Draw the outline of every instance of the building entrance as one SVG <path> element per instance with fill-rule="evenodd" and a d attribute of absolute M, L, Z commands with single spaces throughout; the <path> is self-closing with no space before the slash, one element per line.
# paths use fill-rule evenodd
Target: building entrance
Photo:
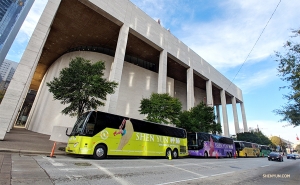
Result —
<path fill-rule="evenodd" d="M 36 95 L 36 91 L 32 90 L 29 90 L 26 97 L 22 107 L 19 111 L 19 113 L 15 122 L 15 125 L 13 126 L 21 127 L 25 127 L 27 119 L 31 109 L 33 103 Z"/>

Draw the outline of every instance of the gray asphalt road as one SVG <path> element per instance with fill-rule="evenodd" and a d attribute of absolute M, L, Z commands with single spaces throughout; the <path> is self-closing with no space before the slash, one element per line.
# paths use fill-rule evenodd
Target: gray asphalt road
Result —
<path fill-rule="evenodd" d="M 74 185 L 79 184 L 128 185 L 151 185 L 158 184 L 162 185 L 173 184 L 187 185 L 206 184 L 252 184 L 299 184 L 299 180 L 300 160 L 288 160 L 286 159 L 282 162 L 269 161 L 265 158 L 229 159 L 225 158 L 221 159 L 210 159 L 188 158 L 172 160 L 162 159 L 117 159 L 95 160 L 88 158 L 81 158 L 70 156 L 57 156 L 57 158 L 51 158 L 44 156 L 26 156 L 12 155 L 12 184 L 67 184 Z"/>

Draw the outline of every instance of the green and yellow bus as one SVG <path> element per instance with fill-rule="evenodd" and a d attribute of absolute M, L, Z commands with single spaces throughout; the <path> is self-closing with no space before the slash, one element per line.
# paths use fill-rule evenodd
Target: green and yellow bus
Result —
<path fill-rule="evenodd" d="M 241 141 L 234 141 L 237 154 L 238 157 L 259 157 L 260 153 L 259 146 L 258 144 L 249 142 Z"/>
<path fill-rule="evenodd" d="M 187 134 L 184 129 L 135 119 L 130 119 L 122 116 L 96 111 L 90 111 L 83 114 L 76 122 L 70 134 L 69 135 L 67 129 L 66 133 L 69 138 L 67 146 L 65 151 L 70 154 L 90 155 L 97 159 L 103 159 L 110 155 L 113 156 L 163 156 L 176 158 L 188 155 L 187 144 Z"/>
<path fill-rule="evenodd" d="M 260 156 L 262 157 L 266 157 L 270 154 L 271 150 L 269 146 L 265 145 L 259 145 L 260 151 Z"/>

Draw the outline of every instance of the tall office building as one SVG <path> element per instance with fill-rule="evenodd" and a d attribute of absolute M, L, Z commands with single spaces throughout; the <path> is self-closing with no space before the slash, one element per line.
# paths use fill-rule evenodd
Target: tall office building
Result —
<path fill-rule="evenodd" d="M 0 67 L 0 90 L 6 90 L 10 82 L 11 81 L 14 74 L 18 65 L 18 63 L 10 60 L 5 59 L 1 66 Z"/>
<path fill-rule="evenodd" d="M 5 58 L 18 32 L 28 13 L 34 1 L 35 0 L 1 0 L 0 3 L 0 65 L 1 65 Z"/>
<path fill-rule="evenodd" d="M 16 69 L 18 65 L 18 63 L 10 60 L 5 59 L 3 63 L 2 64 L 1 66 L 0 64 L 0 75 L 2 80 L 5 81 L 11 81 L 11 80 Z"/>

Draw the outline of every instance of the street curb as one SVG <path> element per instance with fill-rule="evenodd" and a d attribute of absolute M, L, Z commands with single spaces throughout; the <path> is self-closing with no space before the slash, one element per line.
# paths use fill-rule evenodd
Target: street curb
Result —
<path fill-rule="evenodd" d="M 28 154 L 42 154 L 49 155 L 50 153 L 51 152 L 39 151 L 23 150 L 14 149 L 0 148 L 0 152 L 9 152 L 13 153 Z M 67 155 L 67 153 L 65 152 L 55 152 L 55 155 Z"/>

